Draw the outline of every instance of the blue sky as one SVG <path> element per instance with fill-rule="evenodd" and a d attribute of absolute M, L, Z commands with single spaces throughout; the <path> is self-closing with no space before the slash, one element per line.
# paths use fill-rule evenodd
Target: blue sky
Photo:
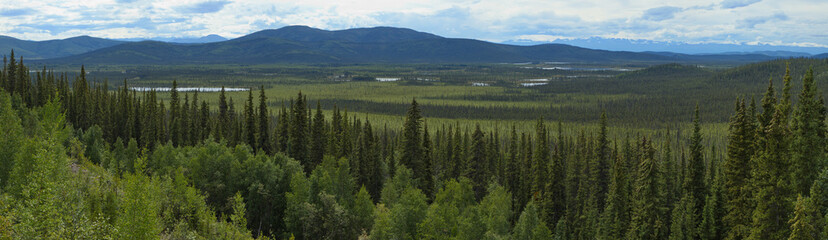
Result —
<path fill-rule="evenodd" d="M 303 25 L 332 30 L 360 27 L 387 26 L 404 27 L 449 37 L 472 38 L 496 42 L 521 40 L 542 41 L 591 37 L 618 38 L 697 43 L 765 44 L 795 46 L 828 47 L 828 13 L 828 1 L 822 0 L 702 0 L 694 1 L 678 0 L 568 0 L 468 0 L 446 1 L 422 0 L 373 0 L 369 1 L 351 0 L 326 1 L 314 0 L 161 0 L 155 1 L 133 0 L 14 0 L 0 2 L 0 34 L 30 40 L 58 39 L 82 35 L 110 38 L 144 38 L 199 37 L 214 33 L 230 38 L 261 30 L 293 25 Z"/>

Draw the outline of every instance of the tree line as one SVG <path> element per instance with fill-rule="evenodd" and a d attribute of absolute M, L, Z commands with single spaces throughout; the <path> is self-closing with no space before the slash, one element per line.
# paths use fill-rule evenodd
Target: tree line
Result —
<path fill-rule="evenodd" d="M 0 159 L 0 238 L 54 237 L 59 238 L 171 238 L 240 239 L 251 238 L 352 239 L 363 237 L 377 239 L 824 239 L 828 220 L 828 171 L 825 167 L 825 107 L 810 70 L 802 79 L 802 91 L 793 105 L 790 74 L 785 75 L 780 96 L 771 82 L 759 105 L 749 99 L 737 99 L 725 150 L 704 146 L 697 105 L 693 132 L 687 140 L 666 136 L 658 142 L 646 135 L 609 140 L 606 114 L 601 114 L 599 130 L 566 136 L 560 122 L 556 127 L 539 118 L 534 132 L 489 132 L 450 125 L 430 126 L 424 122 L 419 104 L 414 100 L 408 108 L 404 125 L 375 128 L 368 119 L 357 119 L 336 108 L 328 119 L 317 102 L 316 112 L 303 94 L 271 114 L 263 88 L 255 105 L 251 90 L 241 112 L 222 92 L 216 112 L 195 94 L 178 93 L 174 82 L 169 103 L 158 101 L 155 91 L 137 93 L 124 86 L 109 92 L 107 84 L 89 84 L 83 70 L 73 79 L 44 70 L 31 72 L 12 56 L 0 75 L 0 117 L 4 121 Z"/>

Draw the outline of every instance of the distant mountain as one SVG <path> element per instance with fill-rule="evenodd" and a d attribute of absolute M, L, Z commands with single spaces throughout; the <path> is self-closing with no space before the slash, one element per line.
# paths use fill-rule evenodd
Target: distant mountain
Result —
<path fill-rule="evenodd" d="M 710 43 L 694 44 L 679 42 L 624 39 L 592 37 L 593 38 L 567 39 L 558 39 L 551 42 L 594 49 L 611 50 L 615 51 L 619 50 L 639 52 L 671 52 L 687 54 L 720 54 L 724 53 L 747 54 L 761 54 L 776 57 L 806 57 L 814 54 L 818 54 L 828 52 L 828 48 L 816 47 L 778 46 L 763 44 L 754 45 L 748 44 L 726 44 Z M 547 42 L 542 42 L 522 40 L 504 42 L 504 43 L 520 45 L 535 45 Z"/>
<path fill-rule="evenodd" d="M 768 60 L 778 58 L 761 54 L 736 54 L 696 55 L 667 52 L 637 52 L 597 50 L 561 44 L 545 44 L 529 46 L 520 46 L 494 43 L 470 39 L 447 38 L 403 28 L 384 27 L 364 28 L 330 31 L 301 26 L 290 26 L 277 29 L 260 31 L 238 38 L 219 42 L 184 44 L 155 41 L 129 42 L 72 56 L 43 60 L 46 64 L 255 64 L 278 63 L 500 63 L 545 62 L 581 62 L 604 63 L 616 62 L 663 63 L 673 62 L 692 63 L 742 63 Z"/>
<path fill-rule="evenodd" d="M 193 38 L 134 38 L 118 39 L 118 40 L 134 42 L 147 41 L 154 41 L 174 43 L 182 43 L 186 44 L 199 43 L 206 43 L 219 42 L 228 40 L 228 39 L 216 34 L 211 34 L 203 37 Z"/>
<path fill-rule="evenodd" d="M 383 43 L 402 42 L 432 39 L 444 39 L 441 37 L 433 34 L 415 31 L 411 29 L 388 27 L 359 28 L 331 31 L 313 28 L 305 26 L 289 26 L 278 29 L 266 30 L 256 32 L 233 40 L 245 40 L 261 38 L 275 38 L 299 42 L 324 42 L 328 41 L 358 43 Z"/>
<path fill-rule="evenodd" d="M 813 56 L 815 58 L 821 59 L 825 59 L 828 58 L 828 53 L 825 53 L 821 54 Z"/>
<path fill-rule="evenodd" d="M 0 36 L 0 55 L 4 55 L 9 54 L 12 49 L 14 49 L 16 56 L 23 56 L 25 60 L 29 60 L 55 58 L 63 57 L 85 53 L 90 51 L 118 45 L 124 43 L 123 41 L 105 39 L 86 36 L 82 36 L 58 40 L 37 41 L 21 40 L 16 38 L 5 36 Z"/>
<path fill-rule="evenodd" d="M 491 43 L 477 40 L 444 38 L 436 35 L 414 31 L 409 29 L 385 27 L 350 29 L 337 31 L 330 31 L 301 26 L 293 26 L 272 30 L 266 30 L 223 42 L 184 45 L 150 41 L 124 44 L 74 56 L 44 61 L 48 63 L 89 64 L 172 64 L 227 63 L 250 64 L 287 62 L 298 63 L 422 63 L 457 62 L 480 63 L 560 61 L 595 62 L 651 62 L 674 61 L 673 57 L 668 57 L 645 53 L 619 52 L 587 49 L 560 44 L 548 44 L 533 46 L 517 46 Z"/>

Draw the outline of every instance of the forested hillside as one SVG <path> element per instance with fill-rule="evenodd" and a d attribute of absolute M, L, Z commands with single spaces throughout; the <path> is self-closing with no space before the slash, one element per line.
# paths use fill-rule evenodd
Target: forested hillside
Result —
<path fill-rule="evenodd" d="M 112 92 L 107 84 L 90 84 L 82 67 L 78 76 L 31 70 L 12 56 L 0 74 L 0 157 L 0 239 L 366 239 L 825 239 L 828 229 L 828 170 L 826 166 L 826 109 L 812 71 L 796 65 L 786 76 L 758 76 L 783 78 L 783 86 L 769 85 L 763 99 L 733 99 L 726 149 L 708 146 L 701 132 L 699 109 L 710 106 L 698 105 L 681 110 L 695 115 L 691 136 L 667 135 L 610 138 L 607 126 L 613 115 L 594 116 L 601 123 L 596 130 L 567 129 L 539 118 L 532 132 L 500 132 L 450 125 L 427 125 L 416 100 L 410 101 L 403 126 L 376 126 L 337 107 L 326 117 L 318 104 L 301 93 L 277 112 L 270 112 L 264 89 L 248 92 L 241 110 L 222 91 L 217 108 L 212 108 L 196 93 L 178 93 L 175 81 L 168 102 L 159 101 L 156 91 L 134 92 L 125 85 Z M 640 74 L 643 84 L 660 84 L 644 76 L 661 71 L 708 76 L 704 70 L 669 65 Z"/>

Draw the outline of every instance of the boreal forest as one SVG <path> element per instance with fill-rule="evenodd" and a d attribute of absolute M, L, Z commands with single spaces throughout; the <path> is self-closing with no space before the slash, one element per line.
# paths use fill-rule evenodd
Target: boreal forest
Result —
<path fill-rule="evenodd" d="M 450 103 L 441 104 L 433 97 L 407 98 L 404 105 L 397 101 L 335 100 L 335 91 L 349 91 L 345 84 L 334 85 L 324 97 L 293 90 L 297 85 L 274 86 L 244 81 L 247 91 L 208 93 L 178 91 L 178 81 L 154 84 L 170 88 L 169 92 L 137 91 L 126 80 L 114 86 L 104 79 L 90 77 L 84 65 L 73 72 L 31 68 L 12 52 L 3 62 L 0 85 L 0 239 L 538 239 L 828 239 L 828 166 L 825 101 L 813 65 L 822 73 L 826 64 L 814 60 L 794 59 L 747 66 L 748 71 L 720 70 L 711 71 L 679 65 L 663 65 L 622 74 L 615 81 L 567 82 L 528 93 L 516 88 L 489 95 L 442 95 Z M 458 72 L 468 71 L 491 78 L 486 84 L 506 84 L 490 72 L 503 66 L 445 66 L 454 76 L 428 66 L 415 66 L 441 75 L 444 82 L 471 77 Z M 500 105 L 460 108 L 450 102 L 523 101 L 521 95 L 551 100 L 562 99 L 580 104 L 560 107 L 523 102 L 530 107 Z M 703 89 L 689 78 L 701 75 L 706 79 L 745 79 L 745 74 L 763 86 L 734 81 L 724 90 Z M 612 96 L 596 103 L 562 91 L 574 92 L 602 85 L 601 95 Z M 473 116 L 476 112 L 501 114 L 499 125 L 458 119 Z M 401 121 L 348 111 L 372 109 L 403 113 Z M 661 95 L 649 91 L 659 83 L 690 88 Z M 434 83 L 411 76 L 396 84 L 414 89 Z M 373 80 L 368 66 L 357 66 L 346 78 L 360 75 Z M 651 79 L 665 72 L 680 72 L 669 77 L 686 81 L 658 82 Z M 276 89 L 289 89 L 291 96 L 274 101 L 268 98 Z M 285 70 L 329 76 L 314 69 L 286 66 Z M 621 89 L 624 79 L 646 87 L 629 91 Z M 766 69 L 790 62 L 783 76 Z M 657 121 L 644 131 L 639 127 L 644 118 Z M 391 66 L 375 66 L 383 71 L 409 71 Z M 539 70 L 521 68 L 514 73 L 531 75 Z M 704 90 L 708 99 L 693 94 Z M 705 125 L 703 120 L 725 122 Z M 370 90 L 379 85 L 358 85 Z M 595 124 L 574 125 L 578 121 Z"/>

